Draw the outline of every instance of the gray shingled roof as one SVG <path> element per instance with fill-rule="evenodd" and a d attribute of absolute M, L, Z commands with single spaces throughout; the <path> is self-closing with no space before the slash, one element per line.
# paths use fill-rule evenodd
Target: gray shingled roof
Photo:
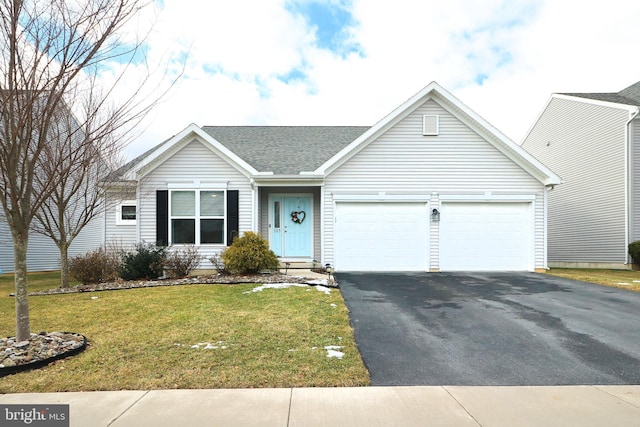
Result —
<path fill-rule="evenodd" d="M 257 170 L 261 172 L 272 172 L 276 175 L 296 175 L 303 171 L 313 171 L 370 128 L 365 126 L 206 126 L 202 129 Z M 127 172 L 170 140 L 168 139 L 135 158 L 105 178 L 106 181 L 117 181 Z"/>
<path fill-rule="evenodd" d="M 563 95 L 573 96 L 621 104 L 636 106 L 640 106 L 640 81 L 616 93 L 564 93 Z"/>
<path fill-rule="evenodd" d="M 334 155 L 369 129 L 369 127 L 357 126 L 203 126 L 203 130 L 260 172 L 272 172 L 277 175 L 298 174 L 302 171 L 313 171 Z"/>

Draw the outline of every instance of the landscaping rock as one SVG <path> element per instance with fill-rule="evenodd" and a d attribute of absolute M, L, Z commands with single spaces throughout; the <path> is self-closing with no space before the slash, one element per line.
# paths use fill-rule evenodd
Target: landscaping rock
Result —
<path fill-rule="evenodd" d="M 53 332 L 45 335 L 39 334 L 32 334 L 29 340 L 23 341 L 16 343 L 14 337 L 4 338 L 0 338 L 0 354 L 5 357 L 0 363 L 0 376 L 16 372 L 15 368 L 26 367 L 29 365 L 43 365 L 51 361 L 59 359 L 67 355 L 74 354 L 77 350 L 86 345 L 86 340 L 84 336 L 76 333 L 60 332 Z"/>

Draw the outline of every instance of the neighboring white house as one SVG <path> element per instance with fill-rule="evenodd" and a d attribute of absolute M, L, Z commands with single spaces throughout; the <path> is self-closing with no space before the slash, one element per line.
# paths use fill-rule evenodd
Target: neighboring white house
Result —
<path fill-rule="evenodd" d="M 550 266 L 565 267 L 630 268 L 627 244 L 640 239 L 640 119 L 638 115 L 640 104 L 640 81 L 616 93 L 569 93 L 552 95 L 524 139 L 522 147 L 561 176 L 565 183 L 549 193 L 548 245 Z"/>
<path fill-rule="evenodd" d="M 131 188 L 130 207 L 135 201 L 136 219 L 126 224 L 116 209 L 107 219 L 107 239 L 135 242 L 158 242 L 169 245 L 196 244 L 205 257 L 220 252 L 238 234 L 249 230 L 261 233 L 280 258 L 295 265 L 330 264 L 338 271 L 542 270 L 546 268 L 546 203 L 548 190 L 561 182 L 560 178 L 434 82 L 430 84 L 372 127 L 191 126 L 124 166 L 111 181 L 111 185 Z M 211 267 L 207 260 L 200 267 Z"/>

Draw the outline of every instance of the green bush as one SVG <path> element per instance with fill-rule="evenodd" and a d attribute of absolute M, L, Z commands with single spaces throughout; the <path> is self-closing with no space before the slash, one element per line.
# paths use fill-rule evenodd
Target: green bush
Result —
<path fill-rule="evenodd" d="M 134 252 L 125 252 L 122 256 L 122 263 L 120 269 L 120 277 L 125 280 L 132 280 L 147 279 L 145 280 L 157 279 L 163 275 L 163 267 L 166 256 L 166 248 L 148 244 L 137 244 Z"/>
<path fill-rule="evenodd" d="M 246 232 L 240 237 L 235 239 L 232 245 L 223 251 L 221 255 L 226 270 L 236 273 L 255 273 L 267 269 L 276 270 L 279 265 L 278 259 L 274 252 L 269 249 L 268 242 L 259 235 L 253 232 Z"/>
<path fill-rule="evenodd" d="M 628 245 L 628 252 L 631 257 L 636 264 L 640 264 L 640 241 L 636 241 L 631 243 Z"/>
<path fill-rule="evenodd" d="M 172 278 L 180 278 L 188 276 L 199 264 L 202 257 L 195 246 L 186 246 L 183 248 L 173 249 L 169 251 L 164 262 L 164 264 L 168 276 Z"/>
<path fill-rule="evenodd" d="M 84 284 L 90 284 L 101 283 L 114 280 L 118 278 L 118 273 L 120 265 L 120 259 L 118 253 L 108 251 L 103 248 L 99 248 L 82 255 L 75 256 L 69 259 L 69 272 L 70 276 Z"/>

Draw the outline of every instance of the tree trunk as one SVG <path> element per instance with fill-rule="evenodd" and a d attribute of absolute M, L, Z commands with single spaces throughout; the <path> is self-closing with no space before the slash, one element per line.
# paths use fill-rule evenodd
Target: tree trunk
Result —
<path fill-rule="evenodd" d="M 65 242 L 61 242 L 59 249 L 61 258 L 61 288 L 65 288 L 69 287 L 69 272 L 68 253 L 68 249 L 69 245 Z"/>
<path fill-rule="evenodd" d="M 28 238 L 14 239 L 14 265 L 15 287 L 16 327 L 16 338 L 18 342 L 28 340 L 31 332 L 30 328 L 29 305 L 28 301 L 27 259 Z"/>

